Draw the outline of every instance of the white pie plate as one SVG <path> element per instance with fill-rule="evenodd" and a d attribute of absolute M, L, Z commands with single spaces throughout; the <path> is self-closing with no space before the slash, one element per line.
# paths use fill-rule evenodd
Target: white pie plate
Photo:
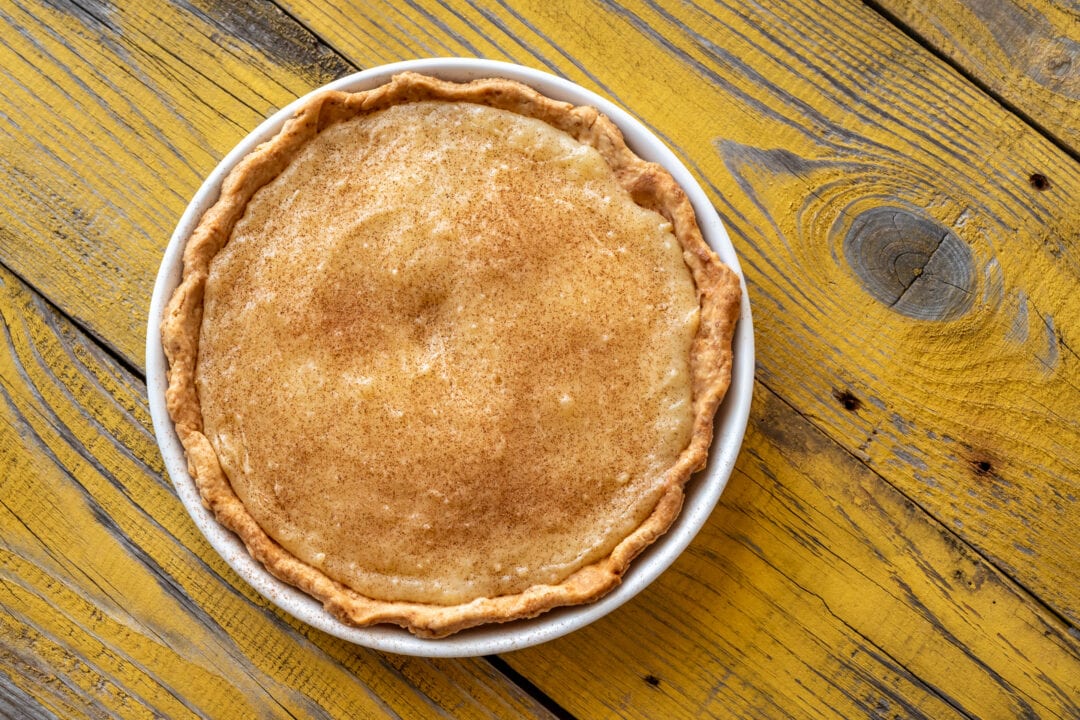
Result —
<path fill-rule="evenodd" d="M 557 638 L 601 618 L 635 596 L 674 562 L 708 519 L 734 467 L 747 423 L 753 387 L 754 346 L 750 306 L 744 289 L 741 316 L 734 340 L 734 362 L 731 386 L 716 418 L 716 433 L 707 468 L 689 481 L 683 511 L 671 529 L 631 564 L 620 586 L 596 603 L 554 610 L 533 619 L 475 628 L 438 640 L 419 638 L 396 626 L 354 628 L 335 619 L 314 599 L 274 578 L 247 553 L 239 538 L 221 526 L 201 502 L 197 488 L 188 473 L 185 455 L 165 406 L 166 366 L 159 330 L 164 308 L 181 277 L 183 247 L 202 214 L 216 201 L 223 178 L 255 146 L 271 138 L 305 100 L 306 96 L 275 113 L 248 135 L 219 164 L 200 187 L 184 213 L 166 249 L 153 292 L 148 323 L 146 359 L 147 389 L 153 424 L 167 470 L 184 505 L 203 534 L 231 568 L 272 603 L 293 616 L 332 635 L 374 649 L 418 656 L 455 657 L 496 654 L 519 649 Z M 448 58 L 407 61 L 373 68 L 339 79 L 318 90 L 360 91 L 383 84 L 399 71 L 417 71 L 460 82 L 489 76 L 518 80 L 553 98 L 597 108 L 616 123 L 637 155 L 666 167 L 689 195 L 705 238 L 721 259 L 741 275 L 738 260 L 724 227 L 702 188 L 675 155 L 645 126 L 610 101 L 571 82 L 524 66 L 477 59 Z"/>

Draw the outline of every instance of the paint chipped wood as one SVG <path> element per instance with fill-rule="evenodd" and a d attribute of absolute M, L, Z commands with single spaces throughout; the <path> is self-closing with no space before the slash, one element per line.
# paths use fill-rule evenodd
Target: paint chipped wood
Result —
<path fill-rule="evenodd" d="M 0 269 L 0 498 L 0 688 L 0 715 L 5 714 L 5 698 L 32 697 L 39 708 L 59 716 L 260 717 L 378 716 L 427 717 L 513 717 L 547 713 L 483 660 L 443 661 L 414 660 L 366 651 L 299 624 L 269 606 L 225 565 L 198 532 L 169 485 L 153 438 L 142 384 L 9 273 Z"/>
<path fill-rule="evenodd" d="M 759 377 L 754 418 L 740 464 L 717 513 L 689 552 L 642 597 L 585 632 L 505 658 L 521 676 L 580 717 L 821 716 L 860 717 L 1077 716 L 1077 498 L 1080 460 L 1076 214 L 1064 212 L 1080 194 L 1079 165 L 1044 136 L 937 59 L 870 7 L 822 2 L 616 3 L 323 3 L 202 0 L 141 6 L 31 1 L 0 3 L 0 258 L 133 368 L 141 364 L 145 311 L 161 251 L 185 203 L 214 163 L 265 115 L 308 89 L 356 68 L 417 56 L 483 54 L 561 73 L 620 102 L 660 133 L 705 183 L 741 254 L 755 307 Z M 0 500 L 0 705 L 34 716 L 184 714 L 540 716 L 544 709 L 484 661 L 418 661 L 359 651 L 272 611 L 213 555 L 162 478 L 138 379 L 6 272 L 0 302 L 8 336 L 0 357 L 3 399 Z M 978 61 L 954 60 L 986 86 Z M 974 24 L 964 42 L 999 30 Z"/>
<path fill-rule="evenodd" d="M 1001 99 L 1024 114 L 1029 120 L 1080 157 L 1080 5 L 1053 0 L 873 0 L 900 24 Z M 1034 189 L 1045 190 L 1053 182 L 1036 167 L 1032 167 L 1029 179 Z"/>
<path fill-rule="evenodd" d="M 1080 327 L 1067 319 L 1080 317 L 1080 259 L 1071 238 L 1080 233 L 1080 215 L 1061 211 L 1080 196 L 1080 165 L 868 8 L 810 0 L 756 4 L 588 3 L 569 13 L 552 3 L 523 3 L 494 9 L 453 2 L 450 16 L 429 16 L 418 10 L 354 4 L 327 10 L 322 4 L 292 0 L 289 11 L 361 66 L 396 59 L 372 44 L 379 17 L 398 17 L 402 43 L 432 35 L 449 38 L 456 54 L 476 50 L 558 72 L 612 97 L 652 125 L 704 181 L 740 252 L 755 305 L 759 377 L 832 437 L 1076 623 L 1080 608 L 1069 588 L 1080 563 L 1080 548 L 1068 540 L 1080 517 L 1080 506 L 1066 499 L 1078 491 L 1080 434 Z M 910 231 L 951 238 L 936 260 L 930 250 L 908 267 L 905 284 L 925 275 L 901 310 L 879 298 L 845 253 L 844 239 L 862 232 L 854 223 L 887 211 Z M 1030 166 L 1047 168 L 1058 181 L 1038 191 L 1028 181 Z M 859 399 L 863 410 L 853 413 L 833 397 L 835 387 Z M 978 475 L 972 462 L 990 461 L 994 472 Z M 953 293 L 940 308 L 933 305 L 933 292 Z"/>
<path fill-rule="evenodd" d="M 219 159 L 266 116 L 299 95 L 353 69 L 270 4 L 261 2 L 199 3 L 199 8 L 163 2 L 122 8 L 106 2 L 5 3 L 0 6 L 0 101 L 4 116 L 0 126 L 0 173 L 5 190 L 0 196 L 0 252 L 5 263 L 132 364 L 141 367 L 150 289 L 164 248 L 187 202 Z"/>
<path fill-rule="evenodd" d="M 902 494 L 819 431 L 780 398 L 759 384 L 743 455 L 713 518 L 674 566 L 638 598 L 601 621 L 569 637 L 509 656 L 511 663 L 580 717 L 684 718 L 710 717 L 1071 717 L 1080 711 L 1080 646 L 1074 630 Z M 574 682 L 587 671 L 605 679 L 601 684 Z"/>

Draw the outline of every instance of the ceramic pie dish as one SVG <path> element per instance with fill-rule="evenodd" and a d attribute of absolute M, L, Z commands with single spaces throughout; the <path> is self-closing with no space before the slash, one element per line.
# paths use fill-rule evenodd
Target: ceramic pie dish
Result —
<path fill-rule="evenodd" d="M 630 117 L 581 88 L 531 70 L 484 61 L 432 60 L 379 68 L 339 81 L 275 115 L 230 153 L 199 192 L 170 243 L 154 294 L 148 338 L 148 383 L 154 420 L 170 474 L 193 517 L 226 560 L 270 599 L 307 622 L 364 645 L 414 654 L 460 655 L 505 651 L 565 633 L 625 601 L 670 563 L 705 520 L 730 472 L 745 425 L 753 367 L 749 311 L 744 296 L 727 397 L 719 412 L 709 466 L 686 484 L 687 503 L 674 526 L 626 570 L 627 563 L 672 524 L 690 472 L 704 461 L 715 399 L 727 386 L 727 344 L 738 296 L 737 262 L 715 213 L 683 167 Z M 324 178 L 292 177 L 329 154 L 339 166 L 363 153 L 334 139 L 378 109 L 380 121 L 403 106 L 411 119 L 382 137 L 397 141 L 420 122 L 429 122 L 406 151 L 430 160 L 430 137 L 465 133 L 475 148 L 491 145 L 476 130 L 495 122 L 496 147 L 537 129 L 497 114 L 509 109 L 589 137 L 620 176 L 632 178 L 624 195 L 671 218 L 683 250 L 660 237 L 627 255 L 631 261 L 661 245 L 707 297 L 691 316 L 675 299 L 675 280 L 650 295 L 633 293 L 665 274 L 660 250 L 638 263 L 598 261 L 591 243 L 528 243 L 507 249 L 513 268 L 490 259 L 492 242 L 515 234 L 503 216 L 543 211 L 533 228 L 562 227 L 548 217 L 568 203 L 557 191 L 591 172 L 572 148 L 539 146 L 540 158 L 514 176 L 514 164 L 484 160 L 509 173 L 510 210 L 489 213 L 494 228 L 470 250 L 488 190 L 457 209 L 449 261 L 434 237 L 415 247 L 398 238 L 364 259 L 357 228 L 379 227 L 375 244 L 396 237 L 379 223 L 416 225 L 416 201 L 400 202 L 360 222 L 308 222 L 282 230 L 282 224 L 328 213 L 293 202 L 315 183 L 315 201 L 333 191 Z M 367 197 L 407 198 L 412 184 L 446 200 L 439 211 L 444 216 L 470 192 L 464 180 L 449 184 L 427 162 L 405 166 L 409 183 L 361 189 L 364 172 L 332 184 Z M 627 461 L 628 438 L 647 434 L 621 421 L 653 403 L 640 428 L 667 427 L 684 414 L 690 423 L 673 435 L 688 448 L 665 455 L 669 432 L 628 451 L 660 466 Z M 668 388 L 683 371 L 672 345 L 680 323 L 697 328 L 684 400 Z M 165 363 L 154 329 L 163 319 L 173 378 L 168 415 L 161 417 Z M 508 293 L 523 295 L 533 322 L 494 317 Z M 577 304 L 625 265 L 628 276 L 583 314 Z M 636 207 L 635 223 L 627 238 L 609 236 L 612 259 L 656 217 Z M 718 264 L 695 231 L 687 238 L 679 204 L 692 205 L 702 234 L 724 261 Z M 285 482 L 281 470 L 314 447 L 330 450 Z M 590 106 L 612 119 L 637 155 L 668 170 L 659 172 L 622 149 L 619 131 L 593 136 L 607 124 Z M 342 351 L 328 339 L 344 318 L 359 342 Z M 464 357 L 449 374 L 431 371 L 433 342 L 445 358 Z M 278 244 L 243 255 L 251 225 Z M 466 100 L 467 118 L 447 116 L 433 100 Z M 658 348 L 659 368 L 641 373 L 640 345 Z M 508 362 L 498 339 L 509 332 L 526 361 Z M 188 246 L 188 271 L 171 307 L 164 305 L 179 283 L 182 246 Z M 422 635 L 460 634 L 436 640 L 412 636 L 395 627 L 353 625 L 394 622 Z M 575 238 L 593 237 L 612 225 L 582 226 L 574 219 Z M 350 251 L 324 277 L 315 272 L 340 248 Z M 327 377 L 368 380 L 359 386 L 323 388 Z M 503 443 L 520 463 L 511 469 L 493 448 Z M 321 413 L 328 419 L 327 430 L 302 438 Z M 373 306 L 383 314 L 364 327 L 354 322 Z M 533 276 L 543 276 L 544 302 L 536 306 Z M 331 322 L 310 337 L 305 328 L 326 314 Z M 278 152 L 300 133 L 302 154 Z M 692 379 L 694 414 L 665 410 L 689 404 Z M 298 253 L 313 253 L 297 265 L 277 261 Z M 596 601 L 521 620 L 558 605 Z M 253 176 L 257 181 L 240 202 L 232 199 Z M 464 153 L 450 168 L 464 167 L 478 151 Z M 626 336 L 635 348 L 605 350 Z M 354 297 L 376 298 L 343 313 Z M 379 168 L 377 154 L 366 156 L 362 168 Z M 338 265 L 359 270 L 345 277 L 333 274 Z M 425 401 L 423 387 L 449 404 Z M 556 366 L 571 351 L 578 365 Z M 364 408 L 357 423 L 347 424 L 358 404 Z M 609 398 L 617 408 L 592 413 Z M 348 286 L 328 299 L 324 288 Z M 271 209 L 260 225 L 260 201 Z M 671 223 L 655 223 L 670 239 Z M 200 264 L 198 249 L 214 246 Z M 474 304 L 491 293 L 499 302 Z M 483 261 L 460 267 L 463 256 Z M 231 216 L 220 233 L 216 219 Z M 597 352 L 582 361 L 590 342 Z"/>

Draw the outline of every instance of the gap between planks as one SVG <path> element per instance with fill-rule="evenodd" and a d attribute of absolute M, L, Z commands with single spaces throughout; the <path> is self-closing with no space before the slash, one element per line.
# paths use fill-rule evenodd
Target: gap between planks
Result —
<path fill-rule="evenodd" d="M 32 293 L 43 300 L 50 310 L 73 325 L 91 342 L 124 370 L 145 384 L 145 371 L 135 365 L 81 322 L 54 304 L 23 276 L 13 270 L 0 258 L 0 268 L 16 278 L 20 282 Z M 564 708 L 554 699 L 538 688 L 535 684 L 512 668 L 507 661 L 496 655 L 481 658 L 499 675 L 538 703 L 558 720 L 578 720 L 576 716 Z"/>
<path fill-rule="evenodd" d="M 1008 112 L 1015 116 L 1072 158 L 1080 162 L 1079 154 L 1034 120 L 957 63 L 938 50 L 924 38 L 886 9 L 876 0 L 862 0 L 863 4 L 937 59 L 951 68 L 981 92 L 992 99 Z M 1061 613 L 1050 606 L 999 564 L 993 561 L 977 548 L 967 543 L 942 521 L 914 498 L 891 482 L 865 460 L 858 457 L 839 440 L 831 436 L 827 429 L 818 419 L 799 410 L 782 394 L 761 379 L 755 378 L 765 388 L 885 483 L 901 496 L 914 504 L 924 514 L 949 532 L 956 542 L 970 549 L 977 557 L 1013 582 L 1040 607 L 1062 622 L 1064 626 L 1076 630 L 1080 628 Z M 354 68 L 360 69 L 347 55 L 276 0 L 268 0 L 278 9 L 307 32 L 317 41 L 328 48 L 346 64 Z M 681 157 L 686 155 L 676 148 Z M 534 685 L 531 689 L 540 692 Z"/>
<path fill-rule="evenodd" d="M 1075 160 L 1080 161 L 1080 155 L 1033 119 L 939 51 L 925 39 L 885 9 L 875 0 L 862 0 L 864 4 L 937 59 L 951 68 L 968 82 Z M 0 265 L 46 301 L 55 312 L 72 323 L 103 352 L 133 376 L 145 381 L 145 370 L 78 319 L 57 307 L 26 278 L 17 273 L 0 260 Z M 498 673 L 532 697 L 556 717 L 562 719 L 575 720 L 575 716 L 542 691 L 527 678 L 518 673 L 500 656 L 484 658 Z M 817 419 L 801 412 L 784 397 L 763 382 L 764 387 L 836 444 L 942 527 L 946 526 L 917 501 L 892 484 L 866 462 L 856 456 L 840 442 L 830 436 Z M 1013 582 L 1040 607 L 1068 627 L 1075 627 L 1070 621 L 1045 603 L 1036 595 L 974 547 L 968 544 L 949 530 L 956 541 Z M 270 1 L 281 12 L 339 58 L 343 63 L 356 70 L 361 69 L 340 50 L 275 1 Z"/>
<path fill-rule="evenodd" d="M 124 370 L 145 383 L 145 370 L 123 354 L 114 346 L 79 319 L 71 315 L 59 306 L 54 304 L 51 299 L 26 277 L 9 266 L 4 260 L 0 257 L 0 270 L 8 273 L 16 278 L 35 295 L 43 299 L 52 311 L 69 322 L 88 338 L 104 353 Z"/>
<path fill-rule="evenodd" d="M 492 668 L 508 682 L 518 687 L 520 691 L 533 699 L 555 717 L 561 720 L 576 720 L 576 716 L 551 697 L 538 688 L 531 680 L 514 670 L 504 658 L 498 656 L 484 657 Z M 951 531 L 945 528 L 956 541 L 1007 577 L 1015 582 L 1011 575 L 1005 573 L 991 563 L 974 548 L 966 544 Z M 1017 583 L 1022 592 L 1034 600 L 1041 607 L 1060 619 L 1067 628 L 1071 625 L 1066 620 L 1049 608 L 1025 587 Z M 795 408 L 784 398 L 762 382 L 763 387 L 802 417 L 816 427 L 812 417 L 808 417 Z M 839 443 L 836 443 L 846 453 L 865 466 L 864 462 Z M 912 500 L 911 502 L 929 517 L 937 520 L 918 503 Z M 896 488 L 872 468 L 868 468 L 890 487 Z M 101 343 L 94 337 L 87 334 L 87 339 L 102 348 Z M 837 442 L 825 432 L 821 433 L 832 442 Z M 58 315 L 67 317 L 63 312 L 54 308 Z M 134 375 L 139 375 L 137 371 L 125 368 Z M 42 299 L 52 307 L 47 298 Z M 36 295 L 43 297 L 35 291 L 31 290 Z M 937 524 L 944 528 L 939 521 Z M 903 497 L 908 497 L 900 492 Z"/>
<path fill-rule="evenodd" d="M 977 558 L 1014 584 L 1042 610 L 1059 621 L 1074 632 L 1080 630 L 1069 618 L 1048 604 L 1010 572 L 974 546 L 969 544 L 952 529 L 947 522 L 938 517 L 915 498 L 907 494 L 876 469 L 841 442 L 832 437 L 827 428 L 817 422 L 817 418 L 798 409 L 781 393 L 759 378 L 754 380 L 826 437 L 845 453 L 872 473 L 883 483 L 891 488 L 929 518 L 953 539 L 957 544 L 966 548 Z M 836 398 L 843 408 L 853 412 L 854 408 L 848 406 L 845 395 L 841 394 Z"/>
<path fill-rule="evenodd" d="M 1080 150 L 1073 148 L 1051 131 L 987 84 L 959 63 L 937 48 L 927 39 L 875 0 L 862 0 L 863 4 L 885 20 L 939 61 L 946 65 L 984 94 L 999 104 L 1002 108 L 1022 121 L 1045 139 L 1074 160 L 1080 163 Z"/>
<path fill-rule="evenodd" d="M 497 655 L 483 657 L 492 667 L 504 677 L 538 702 L 558 720 L 577 720 L 577 717 L 552 698 L 545 693 L 530 680 L 516 670 L 504 659 Z"/>

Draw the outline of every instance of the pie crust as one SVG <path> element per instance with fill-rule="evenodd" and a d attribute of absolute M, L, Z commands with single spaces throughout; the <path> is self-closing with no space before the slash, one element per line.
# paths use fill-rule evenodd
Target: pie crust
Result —
<path fill-rule="evenodd" d="M 590 107 L 577 107 L 551 99 L 522 84 L 502 79 L 486 79 L 460 84 L 412 73 L 401 73 L 386 85 L 358 93 L 327 92 L 317 95 L 303 105 L 276 136 L 250 153 L 225 177 L 218 201 L 205 213 L 185 246 L 183 278 L 169 302 L 161 328 L 163 345 L 169 364 L 167 406 L 188 459 L 188 468 L 204 502 L 220 522 L 240 537 L 250 553 L 278 578 L 297 587 L 321 601 L 329 612 L 344 622 L 358 626 L 393 622 L 423 637 L 441 637 L 475 625 L 532 617 L 554 607 L 595 601 L 615 587 L 633 558 L 668 529 L 682 508 L 685 484 L 694 472 L 704 467 L 713 433 L 713 417 L 729 386 L 732 360 L 731 342 L 739 310 L 741 290 L 738 278 L 704 242 L 688 198 L 669 173 L 656 164 L 643 161 L 627 147 L 619 130 L 610 120 Z M 690 296 L 694 304 L 692 321 L 697 330 L 686 334 L 688 410 L 677 416 L 686 419 L 679 442 L 686 445 L 669 454 L 673 459 L 657 471 L 644 472 L 641 463 L 634 465 L 634 480 L 629 484 L 638 494 L 624 512 L 611 511 L 612 503 L 627 502 L 610 479 L 598 481 L 596 487 L 611 488 L 612 497 L 597 499 L 610 517 L 598 531 L 595 517 L 583 537 L 604 537 L 575 556 L 577 564 L 566 560 L 517 569 L 519 577 L 502 567 L 514 559 L 499 557 L 489 570 L 500 578 L 484 578 L 481 567 L 485 554 L 499 555 L 491 539 L 503 531 L 509 547 L 516 547 L 508 536 L 525 533 L 527 538 L 515 537 L 514 543 L 539 545 L 563 538 L 564 526 L 572 526 L 590 505 L 590 484 L 569 476 L 549 483 L 546 478 L 513 465 L 536 465 L 544 459 L 520 451 L 520 447 L 536 448 L 551 439 L 545 434 L 542 442 L 527 438 L 512 447 L 518 455 L 499 461 L 507 477 L 496 477 L 491 465 L 482 465 L 483 500 L 473 477 L 461 487 L 478 494 L 471 500 L 456 492 L 451 482 L 459 470 L 456 458 L 440 459 L 440 467 L 430 469 L 431 488 L 424 489 L 427 476 L 415 472 L 394 475 L 393 467 L 387 470 L 395 484 L 413 477 L 411 487 L 334 484 L 330 490 L 303 484 L 307 476 L 318 477 L 336 458 L 318 457 L 318 448 L 328 448 L 338 455 L 338 446 L 326 441 L 298 439 L 296 428 L 308 426 L 296 417 L 329 406 L 338 417 L 343 413 L 339 405 L 316 403 L 322 380 L 281 401 L 297 363 L 290 364 L 304 344 L 288 345 L 288 338 L 266 340 L 260 327 L 251 335 L 248 320 L 229 322 L 242 308 L 258 303 L 250 298 L 233 298 L 229 296 L 249 266 L 260 263 L 251 259 L 229 261 L 224 250 L 236 236 L 237 253 L 250 241 L 246 234 L 262 213 L 256 194 L 267 187 L 261 204 L 266 206 L 276 179 L 294 177 L 287 172 L 308 162 L 307 158 L 329 142 L 332 133 L 347 134 L 355 123 L 364 122 L 394 108 L 407 107 L 411 113 L 442 112 L 444 106 L 451 112 L 500 112 L 537 120 L 585 148 L 598 153 L 614 181 L 638 207 L 657 214 L 664 231 L 676 238 L 675 258 L 679 256 L 692 281 Z M 382 524 L 369 518 L 335 536 L 329 529 L 324 541 L 320 524 L 332 525 L 357 513 L 365 500 L 376 497 L 376 491 L 383 493 L 379 501 L 391 496 L 404 501 L 392 511 L 402 513 L 426 491 L 440 497 L 448 509 L 445 515 L 433 511 L 414 521 L 429 530 L 433 523 L 450 549 L 439 547 L 440 536 L 425 539 L 396 537 L 396 526 Z M 233 417 L 241 411 L 231 409 L 227 384 L 235 374 L 230 364 L 237 362 L 230 352 L 232 337 L 227 331 L 255 340 L 256 345 L 266 341 L 270 350 L 259 350 L 263 363 L 239 367 L 245 381 L 243 393 L 250 392 L 252 377 L 279 367 L 283 377 L 269 378 L 267 396 L 256 401 L 267 406 L 267 418 L 245 419 Z M 335 561 L 335 545 L 320 546 L 318 542 L 342 542 L 360 554 L 385 545 L 391 555 L 408 555 L 408 541 L 428 548 L 436 559 L 434 572 L 421 569 L 399 577 L 391 564 L 371 574 L 372 582 L 366 585 L 366 568 L 350 572 L 348 563 Z M 571 428 L 575 436 L 597 437 L 597 447 L 613 447 L 618 444 L 597 422 L 618 422 L 623 412 L 636 418 L 627 397 L 633 398 L 632 388 L 629 395 L 611 391 L 611 397 L 624 406 L 585 409 L 586 419 Z M 279 439 L 274 435 L 274 428 L 288 428 L 290 452 L 300 454 L 284 467 L 279 464 L 271 471 L 251 471 L 248 448 L 274 448 Z M 601 354 L 579 356 L 567 371 L 559 369 L 557 377 L 578 373 L 593 384 L 582 391 L 592 406 L 602 405 L 608 391 L 589 369 L 589 362 L 610 362 L 616 368 L 620 357 L 608 358 Z M 386 434 L 400 432 L 402 453 L 423 456 L 424 447 L 432 448 L 432 457 L 438 456 L 431 438 L 418 433 L 419 423 L 399 432 L 387 427 Z M 365 325 L 366 332 L 347 347 L 349 357 L 362 354 L 380 340 L 371 338 L 372 330 L 383 325 Z M 455 582 L 444 583 L 436 577 L 441 562 L 449 568 L 459 556 L 473 564 L 453 567 Z M 381 445 L 378 455 L 374 448 L 382 440 L 371 437 L 373 457 L 379 458 L 378 472 L 394 464 Z M 335 258 L 323 254 L 300 266 L 313 272 Z M 517 418 L 541 414 L 511 397 Z M 363 487 L 364 498 L 333 494 L 341 487 Z M 563 407 L 572 404 L 571 393 L 552 388 Z M 650 338 L 667 338 L 666 326 L 653 324 Z M 614 301 L 623 291 L 617 287 L 609 296 L 622 315 L 633 313 Z M 245 431 L 268 434 L 262 445 L 244 436 Z M 516 423 L 514 427 L 547 427 L 548 420 Z M 462 532 L 449 537 L 458 527 L 488 526 L 487 530 Z M 578 314 L 559 322 L 569 327 L 589 314 Z M 340 384 L 327 391 L 338 402 L 343 395 Z M 330 363 L 332 377 L 340 379 L 342 364 Z M 445 409 L 436 402 L 425 407 L 435 416 Z M 530 375 L 532 383 L 555 384 L 550 373 L 541 381 Z M 391 580 L 395 588 L 399 582 L 416 589 L 385 590 Z M 470 549 L 468 544 L 482 535 L 487 544 Z M 402 527 L 417 529 L 401 513 L 398 519 Z M 481 376 L 501 385 L 502 377 L 497 373 Z M 637 435 L 615 424 L 619 437 Z M 486 591 L 469 595 L 473 580 Z M 274 355 L 278 342 L 286 344 L 281 359 Z M 292 486 L 303 488 L 300 499 L 289 493 Z M 401 349 L 390 340 L 384 355 Z M 425 283 L 447 274 L 438 273 L 424 276 Z M 204 367 L 200 369 L 200 343 L 204 343 Z M 537 488 L 520 506 L 516 505 L 521 494 L 527 494 Z M 557 230 L 544 243 L 560 242 Z M 580 508 L 568 507 L 572 498 L 580 498 Z M 657 315 L 667 308 L 666 300 L 657 304 Z M 527 324 L 511 324 L 521 332 L 529 330 Z M 415 309 L 417 323 L 425 321 L 421 311 Z M 630 354 L 627 359 L 640 365 L 642 359 Z M 440 115 L 434 129 L 448 122 Z M 276 227 L 272 217 L 263 223 L 268 227 Z M 592 212 L 584 204 L 574 212 Z M 342 204 L 342 213 L 357 211 Z M 557 457 L 561 450 L 548 448 L 549 453 Z M 534 387 L 528 397 L 534 400 L 538 391 Z M 446 302 L 448 296 L 440 295 L 436 302 Z M 382 324 L 394 327 L 393 317 Z M 319 345 L 322 338 L 316 333 L 314 345 Z M 533 517 L 543 517 L 544 523 L 529 520 Z M 214 334 L 219 331 L 226 340 L 220 341 Z M 524 486 L 514 485 L 521 475 Z M 313 517 L 292 517 L 313 512 Z M 498 250 L 498 245 L 487 248 L 490 253 Z M 456 405 L 472 407 L 459 399 Z M 472 507 L 477 517 L 467 517 Z M 491 122 L 503 122 L 496 114 Z M 289 307 L 277 310 L 288 315 Z M 350 454 L 352 464 L 360 462 Z M 505 388 L 497 390 L 505 398 Z M 464 550 L 454 543 L 465 543 Z M 483 386 L 475 382 L 467 387 Z M 505 340 L 512 345 L 516 338 Z"/>

